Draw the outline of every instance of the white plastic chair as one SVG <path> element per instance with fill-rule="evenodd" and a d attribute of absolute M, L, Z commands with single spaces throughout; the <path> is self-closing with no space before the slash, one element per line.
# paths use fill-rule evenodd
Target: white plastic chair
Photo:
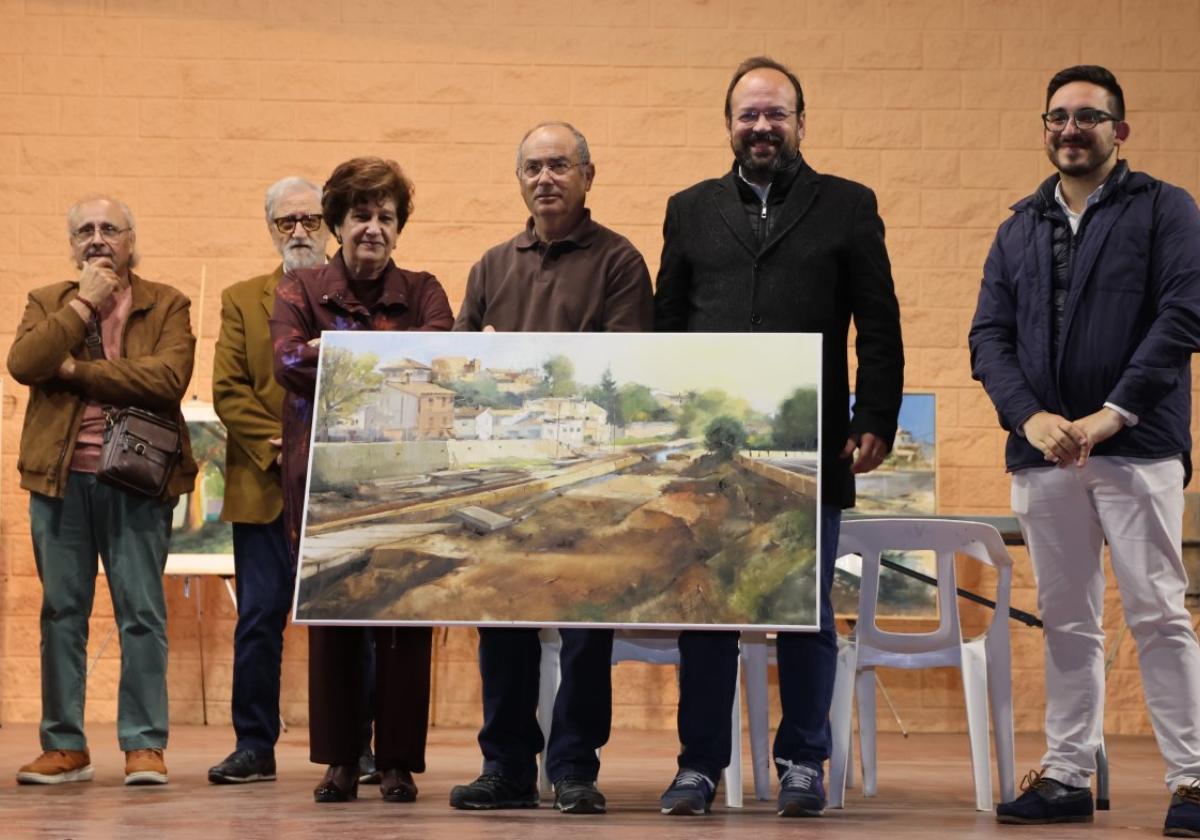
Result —
<path fill-rule="evenodd" d="M 964 521 L 928 519 L 845 520 L 841 527 L 838 555 L 857 554 L 863 557 L 858 620 L 853 636 L 839 640 L 838 666 L 831 711 L 832 749 L 828 795 L 830 807 L 842 808 L 850 762 L 852 704 L 857 693 L 864 796 L 874 796 L 876 789 L 875 666 L 909 669 L 954 666 L 962 671 L 977 810 L 992 810 L 992 778 L 988 744 L 988 711 L 990 706 L 1002 802 L 1015 799 L 1015 768 L 1011 681 L 1011 655 L 1008 625 L 1012 562 L 998 531 L 988 524 Z M 898 633 L 881 630 L 876 624 L 881 552 L 931 550 L 937 554 L 938 627 L 930 633 Z M 985 634 L 970 640 L 962 639 L 954 562 L 956 553 L 970 556 L 997 569 L 996 608 Z"/>
<path fill-rule="evenodd" d="M 676 631 L 661 633 L 616 631 L 611 661 L 614 665 L 622 661 L 635 661 L 678 666 L 680 658 Z M 557 630 L 545 629 L 541 631 L 542 649 L 538 721 L 548 744 L 552 719 L 554 699 L 560 679 L 559 658 L 561 640 Z M 731 714 L 732 744 L 730 763 L 723 775 L 727 807 L 743 808 L 741 761 L 742 736 L 739 668 Z M 545 773 L 544 753 L 539 769 L 539 790 L 547 798 L 553 794 L 552 784 Z"/>

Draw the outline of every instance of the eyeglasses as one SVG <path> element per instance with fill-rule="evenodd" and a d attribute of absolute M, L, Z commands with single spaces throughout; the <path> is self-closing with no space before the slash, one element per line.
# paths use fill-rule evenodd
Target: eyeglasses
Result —
<path fill-rule="evenodd" d="M 110 243 L 116 240 L 121 234 L 128 232 L 131 228 L 120 228 L 110 223 L 103 223 L 98 226 L 88 223 L 71 232 L 70 237 L 75 244 L 83 244 L 93 239 L 97 232 L 103 240 Z"/>
<path fill-rule="evenodd" d="M 304 230 L 310 233 L 316 232 L 321 226 L 323 218 L 322 214 L 306 214 L 275 218 L 271 220 L 281 234 L 292 234 L 298 222 Z"/>
<path fill-rule="evenodd" d="M 739 112 L 734 118 L 743 126 L 753 126 L 759 121 L 760 117 L 765 117 L 770 124 L 781 124 L 796 112 L 781 108 L 772 108 L 764 111 L 750 109 Z"/>
<path fill-rule="evenodd" d="M 565 158 L 555 158 L 547 161 L 531 160 L 524 161 L 518 169 L 518 174 L 528 180 L 532 181 L 539 178 L 543 170 L 548 170 L 553 176 L 558 177 L 564 176 L 573 168 L 584 164 L 571 161 Z"/>
<path fill-rule="evenodd" d="M 1106 121 L 1118 122 L 1121 118 L 1102 110 L 1093 108 L 1081 108 L 1072 113 L 1062 109 L 1056 109 L 1041 115 L 1045 127 L 1049 132 L 1058 133 L 1064 131 L 1072 118 L 1078 130 L 1089 130 Z"/>

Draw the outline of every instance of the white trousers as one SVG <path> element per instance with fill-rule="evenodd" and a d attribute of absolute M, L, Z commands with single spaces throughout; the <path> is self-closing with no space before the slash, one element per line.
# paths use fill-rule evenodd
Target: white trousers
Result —
<path fill-rule="evenodd" d="M 1179 457 L 1159 460 L 1096 456 L 1083 467 L 1023 469 L 1012 476 L 1012 502 L 1030 554 L 1037 583 L 1039 612 L 1044 623 L 1047 751 L 1042 760 L 1047 776 L 1072 786 L 1087 786 L 1096 766 L 1095 755 L 1102 741 L 1104 712 L 1104 637 L 1102 622 L 1105 579 L 1102 563 L 1103 542 L 1107 540 L 1128 628 L 1136 643 L 1145 699 L 1158 745 L 1167 765 L 1166 782 L 1170 789 L 1200 779 L 1200 649 L 1185 603 L 1187 576 L 1182 562 L 1183 466 Z"/>

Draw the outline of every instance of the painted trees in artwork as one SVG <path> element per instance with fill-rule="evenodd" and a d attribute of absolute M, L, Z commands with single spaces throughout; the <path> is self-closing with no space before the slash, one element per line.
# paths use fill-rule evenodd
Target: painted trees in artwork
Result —
<path fill-rule="evenodd" d="M 321 362 L 321 380 L 317 416 L 319 424 L 319 439 L 328 440 L 330 428 L 346 421 L 367 402 L 369 395 L 382 385 L 385 376 L 376 370 L 379 359 L 374 353 L 357 354 L 348 349 L 332 347 L 323 350 Z"/>

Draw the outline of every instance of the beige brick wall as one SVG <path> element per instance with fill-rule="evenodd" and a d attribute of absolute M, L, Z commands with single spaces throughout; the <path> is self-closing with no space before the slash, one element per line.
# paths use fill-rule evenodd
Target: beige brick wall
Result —
<path fill-rule="evenodd" d="M 398 159 L 416 183 L 416 213 L 400 240 L 398 262 L 437 273 L 457 305 L 469 266 L 484 248 L 513 234 L 525 217 L 511 171 L 514 147 L 525 127 L 542 118 L 574 121 L 590 138 L 599 174 L 590 201 L 598 219 L 628 235 L 657 268 L 664 201 L 671 193 L 729 165 L 720 107 L 731 68 L 746 55 L 767 51 L 797 69 L 809 99 L 806 155 L 814 167 L 864 181 L 876 189 L 885 218 L 908 344 L 907 388 L 937 392 L 941 511 L 1007 513 L 1008 483 L 1002 472 L 1002 439 L 989 404 L 969 375 L 965 337 L 987 245 L 1006 208 L 1047 174 L 1037 119 L 1050 72 L 1078 60 L 1110 64 L 1126 86 L 1134 135 L 1125 150 L 1133 164 L 1196 192 L 1200 185 L 1200 0 L 1099 0 L 1077 9 L 1046 0 L 574 0 L 552 7 L 523 0 L 323 0 L 0 0 L 0 350 L 6 352 L 28 289 L 70 275 L 62 216 L 76 196 L 99 189 L 123 195 L 138 215 L 143 271 L 190 293 L 201 340 L 194 391 L 207 399 L 221 288 L 274 265 L 261 214 L 262 191 L 275 178 L 296 173 L 321 181 L 337 161 L 373 152 Z M 17 486 L 16 455 L 26 391 L 6 377 L 3 410 L 3 556 L 0 562 L 0 721 L 29 721 L 38 717 L 38 586 L 28 539 L 26 496 Z M 200 639 L 195 588 L 185 601 L 179 581 L 169 581 L 172 719 L 201 720 L 201 651 L 209 721 L 227 721 L 233 613 L 219 584 L 203 587 L 204 631 Z M 963 728 L 959 681 L 954 673 L 889 673 L 883 678 L 909 727 L 930 730 Z M 478 718 L 473 632 L 457 630 L 438 635 L 435 721 L 473 726 Z M 667 669 L 622 664 L 617 670 L 616 722 L 623 727 L 672 727 L 676 691 Z M 1108 732 L 1148 732 L 1131 644 L 1126 638 L 1110 682 Z M 1014 626 L 1018 726 L 1036 730 L 1041 719 L 1039 635 Z M 305 632 L 289 629 L 284 681 L 285 717 L 296 724 L 306 717 Z M 90 682 L 89 718 L 113 718 L 118 659 L 110 645 Z M 1036 608 L 1027 561 L 1018 551 L 1017 606 Z M 94 652 L 112 620 L 106 593 L 98 601 L 90 646 Z M 881 726 L 895 726 L 881 703 Z"/>

